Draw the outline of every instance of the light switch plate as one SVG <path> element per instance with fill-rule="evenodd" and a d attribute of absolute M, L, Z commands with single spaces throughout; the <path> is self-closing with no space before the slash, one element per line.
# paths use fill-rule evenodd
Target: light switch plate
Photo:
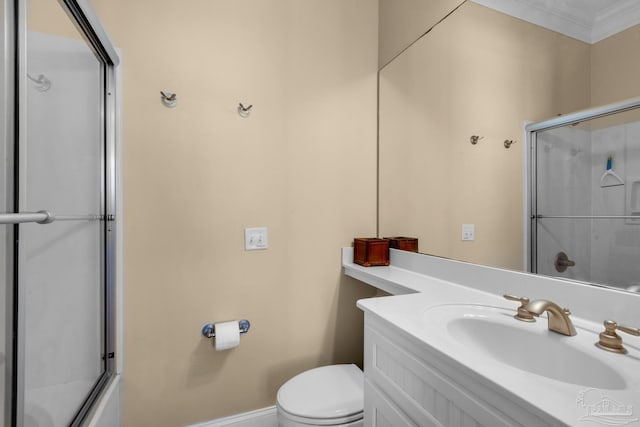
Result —
<path fill-rule="evenodd" d="M 267 227 L 254 227 L 252 228 L 245 228 L 245 250 L 249 251 L 252 250 L 263 250 L 268 248 L 268 232 Z"/>

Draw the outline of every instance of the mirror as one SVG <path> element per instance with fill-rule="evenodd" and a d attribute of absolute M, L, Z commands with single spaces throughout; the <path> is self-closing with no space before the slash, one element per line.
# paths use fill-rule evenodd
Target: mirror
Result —
<path fill-rule="evenodd" d="M 485 265 L 525 271 L 523 221 L 523 191 L 524 124 L 535 122 L 640 95 L 640 85 L 637 81 L 640 61 L 635 54 L 640 46 L 640 25 L 627 22 L 624 30 L 596 42 L 583 41 L 526 21 L 521 10 L 518 18 L 468 0 L 384 67 L 379 73 L 379 236 L 417 236 L 420 252 Z M 473 240 L 463 240 L 463 227 L 472 224 Z"/>

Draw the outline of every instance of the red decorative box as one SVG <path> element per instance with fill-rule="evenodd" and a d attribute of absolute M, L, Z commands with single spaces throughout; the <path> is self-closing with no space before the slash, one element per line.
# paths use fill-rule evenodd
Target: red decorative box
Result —
<path fill-rule="evenodd" d="M 386 237 L 389 241 L 389 247 L 395 249 L 403 250 L 407 251 L 418 252 L 418 239 L 409 237 Z"/>
<path fill-rule="evenodd" d="M 355 238 L 353 243 L 354 249 L 354 263 L 367 267 L 372 266 L 389 266 L 389 240 L 376 238 Z"/>

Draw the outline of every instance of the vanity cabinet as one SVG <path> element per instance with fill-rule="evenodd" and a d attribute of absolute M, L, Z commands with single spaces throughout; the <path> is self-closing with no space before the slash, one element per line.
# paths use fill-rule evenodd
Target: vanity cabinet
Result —
<path fill-rule="evenodd" d="M 529 427 L 562 426 L 566 424 L 554 420 L 534 407 L 527 408 L 526 402 L 519 402 L 511 395 L 467 368 L 451 360 L 401 329 L 374 314 L 365 312 L 365 358 L 364 362 L 365 384 L 365 406 L 364 419 L 366 427 L 516 427 L 520 426 Z"/>

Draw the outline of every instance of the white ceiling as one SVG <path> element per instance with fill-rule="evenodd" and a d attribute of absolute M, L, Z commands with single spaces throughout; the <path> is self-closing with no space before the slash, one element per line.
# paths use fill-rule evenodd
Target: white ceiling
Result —
<path fill-rule="evenodd" d="M 470 0 L 477 3 L 566 35 L 592 44 L 635 25 L 640 23 L 640 0 Z"/>

